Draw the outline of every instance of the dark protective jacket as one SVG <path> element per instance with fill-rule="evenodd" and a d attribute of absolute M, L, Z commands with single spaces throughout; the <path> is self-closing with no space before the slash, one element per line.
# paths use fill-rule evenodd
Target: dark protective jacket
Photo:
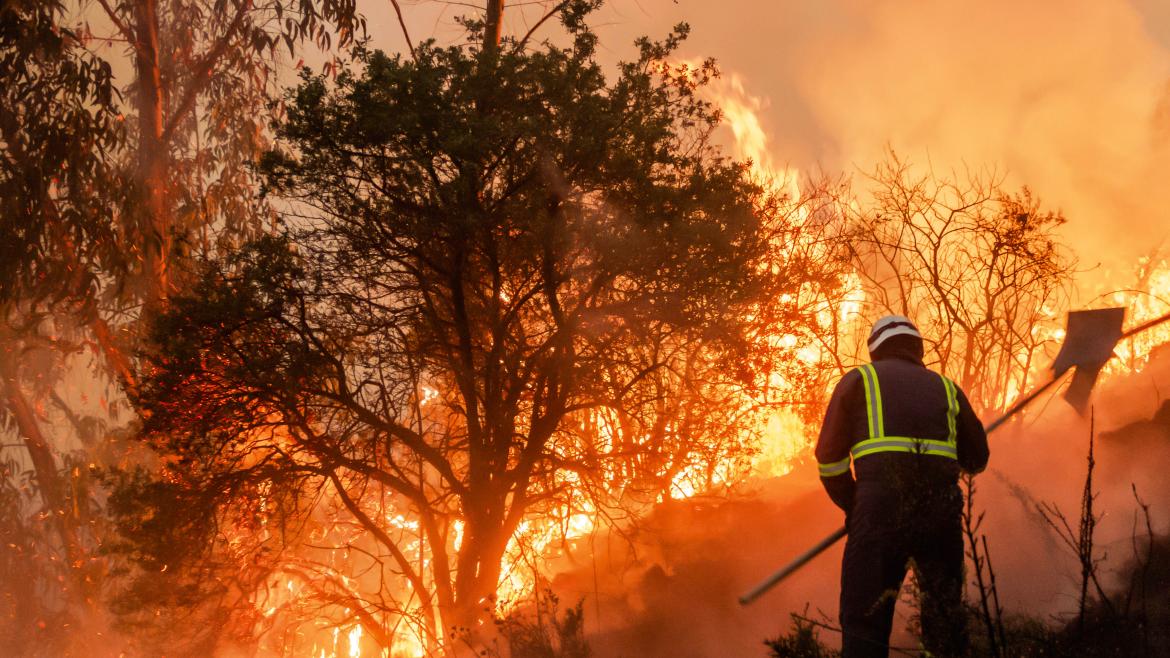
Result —
<path fill-rule="evenodd" d="M 986 434 L 982 425 L 962 391 L 948 379 L 926 368 L 915 354 L 895 352 L 845 374 L 832 394 L 815 452 L 823 484 L 834 503 L 847 513 L 853 511 L 858 482 L 876 484 L 888 478 L 890 471 L 907 460 L 908 453 L 926 457 L 914 459 L 917 473 L 941 484 L 956 482 L 960 470 L 976 473 L 985 469 L 989 456 Z"/>
<path fill-rule="evenodd" d="M 842 561 L 840 614 L 843 658 L 887 658 L 896 600 L 909 565 L 913 564 L 920 592 L 919 617 L 924 647 L 933 655 L 944 657 L 968 655 L 963 607 L 963 540 L 960 521 L 963 499 L 957 482 L 960 471 L 978 472 L 986 466 L 989 454 L 984 429 L 957 385 L 922 365 L 920 343 L 910 340 L 898 342 L 892 338 L 875 354 L 875 361 L 847 373 L 833 393 L 816 450 L 821 479 L 833 501 L 845 511 L 848 536 Z"/>

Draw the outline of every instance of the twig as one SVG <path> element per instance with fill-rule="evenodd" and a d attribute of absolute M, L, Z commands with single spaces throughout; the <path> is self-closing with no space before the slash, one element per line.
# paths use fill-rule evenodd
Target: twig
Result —
<path fill-rule="evenodd" d="M 411 55 L 412 60 L 417 61 L 417 55 L 411 38 L 408 31 L 400 5 L 398 0 L 390 0 L 391 3 L 396 13 L 399 24 L 401 28 L 409 50 Z"/>
<path fill-rule="evenodd" d="M 516 49 L 522 48 L 524 45 L 540 26 L 557 13 L 563 10 L 569 4 L 571 0 L 564 0 L 556 5 L 543 16 L 527 31 L 523 37 L 516 42 Z"/>
<path fill-rule="evenodd" d="M 141 50 L 141 43 L 134 32 L 118 15 L 108 2 L 108 0 L 98 0 L 106 14 L 113 24 L 116 29 L 122 34 L 126 41 L 132 44 L 136 50 Z"/>
<path fill-rule="evenodd" d="M 965 504 L 963 515 L 963 526 L 969 548 L 968 556 L 971 558 L 974 568 L 976 584 L 979 592 L 982 617 L 986 629 L 991 656 L 1001 656 L 997 635 L 990 608 L 990 593 L 988 585 L 984 580 L 983 573 L 984 559 L 979 550 L 978 532 L 983 520 L 983 513 L 975 517 L 973 502 L 976 490 L 973 476 L 965 473 L 963 480 L 966 489 Z M 986 543 L 984 537 L 984 554 L 986 554 Z"/>
<path fill-rule="evenodd" d="M 1087 456 L 1087 470 L 1081 503 L 1081 511 L 1077 530 L 1073 530 L 1067 518 L 1055 504 L 1039 503 L 1036 508 L 1044 520 L 1077 557 L 1081 567 L 1081 589 L 1078 604 L 1078 632 L 1083 634 L 1086 614 L 1089 601 L 1089 585 L 1093 585 L 1101 604 L 1112 615 L 1116 614 L 1115 608 L 1100 583 L 1097 572 L 1101 559 L 1094 558 L 1094 534 L 1099 517 L 1094 513 L 1093 506 L 1096 496 L 1093 490 L 1093 473 L 1095 469 L 1094 443 L 1095 439 L 1095 412 L 1091 410 L 1089 440 Z"/>
<path fill-rule="evenodd" d="M 998 633 L 1000 642 L 999 645 L 1006 655 L 1010 655 L 1008 648 L 1005 630 L 1003 623 L 1003 609 L 998 596 L 998 592 L 997 581 L 991 559 L 989 548 L 987 544 L 987 537 L 985 533 L 981 537 L 984 550 L 983 554 L 987 564 L 990 584 L 990 588 L 995 614 L 996 629 Z"/>
<path fill-rule="evenodd" d="M 1140 594 L 1142 621 L 1141 625 L 1143 636 L 1143 648 L 1145 656 L 1150 654 L 1149 622 L 1147 588 L 1149 580 L 1149 572 L 1153 558 L 1154 536 L 1150 513 L 1150 506 L 1140 498 L 1135 485 L 1131 482 L 1131 486 L 1135 500 L 1142 511 L 1147 532 L 1147 547 L 1145 559 L 1138 558 L 1141 564 L 1140 575 L 1141 582 L 1140 589 Z M 1135 540 L 1135 557 L 1137 557 L 1136 542 Z"/>

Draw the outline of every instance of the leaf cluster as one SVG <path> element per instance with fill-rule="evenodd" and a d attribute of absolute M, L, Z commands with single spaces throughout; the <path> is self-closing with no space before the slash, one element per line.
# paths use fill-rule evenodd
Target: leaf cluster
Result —
<path fill-rule="evenodd" d="M 0 146 L 0 300 L 57 300 L 90 292 L 97 287 L 96 272 L 116 270 L 123 259 L 117 248 L 114 210 L 118 204 L 109 198 L 109 191 L 118 189 L 118 172 L 110 165 L 110 154 L 120 149 L 126 138 L 122 117 L 116 110 L 117 93 L 109 64 L 86 51 L 77 32 L 63 26 L 64 4 L 57 0 L 31 3 L 4 3 L 0 13 Z"/>

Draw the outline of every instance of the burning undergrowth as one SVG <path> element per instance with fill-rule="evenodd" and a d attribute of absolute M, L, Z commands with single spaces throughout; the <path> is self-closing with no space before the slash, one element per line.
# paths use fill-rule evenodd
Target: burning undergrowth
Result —
<path fill-rule="evenodd" d="M 757 483 L 750 494 L 734 500 L 688 499 L 659 506 L 630 536 L 595 538 L 595 561 L 562 572 L 552 580 L 552 588 L 563 597 L 584 600 L 589 642 L 603 655 L 764 655 L 763 639 L 788 630 L 792 613 L 834 627 L 840 546 L 828 551 L 749 608 L 741 608 L 735 600 L 758 580 L 836 528 L 842 519 L 820 489 L 814 465 L 805 463 L 786 476 Z M 1079 562 L 1040 514 L 1039 504 L 1048 503 L 1075 517 L 1087 466 L 1088 424 L 1056 398 L 1006 431 L 993 435 L 991 469 L 977 480 L 976 509 L 986 514 L 984 525 L 1010 638 L 1020 653 L 1075 650 Z M 1165 628 L 1170 601 L 1165 598 L 1170 555 L 1166 551 L 1170 520 L 1170 400 L 1160 399 L 1155 385 L 1170 386 L 1170 360 L 1164 350 L 1152 356 L 1142 372 L 1113 377 L 1103 385 L 1096 400 L 1095 509 L 1100 516 L 1095 541 L 1100 581 L 1117 609 L 1127 609 L 1134 625 L 1140 608 L 1148 629 L 1116 629 L 1124 620 L 1100 601 L 1089 603 L 1090 623 L 1110 629 L 1109 646 L 1164 647 L 1170 638 L 1152 629 Z M 900 605 L 893 645 L 913 647 L 916 640 L 907 631 L 913 610 Z M 839 641 L 831 629 L 819 633 L 829 647 Z M 979 643 L 982 630 L 973 611 L 972 634 Z M 972 581 L 967 594 L 973 602 L 977 596 Z M 1143 506 L 1148 510 L 1151 526 L 1147 529 Z"/>

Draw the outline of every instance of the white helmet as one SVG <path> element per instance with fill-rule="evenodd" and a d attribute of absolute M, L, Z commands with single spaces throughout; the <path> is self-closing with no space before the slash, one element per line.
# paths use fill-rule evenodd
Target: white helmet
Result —
<path fill-rule="evenodd" d="M 922 339 L 921 335 L 914 324 L 907 317 L 900 315 L 888 315 L 875 322 L 867 340 L 868 349 L 871 354 L 885 341 L 892 336 L 901 335 L 910 335 Z"/>

